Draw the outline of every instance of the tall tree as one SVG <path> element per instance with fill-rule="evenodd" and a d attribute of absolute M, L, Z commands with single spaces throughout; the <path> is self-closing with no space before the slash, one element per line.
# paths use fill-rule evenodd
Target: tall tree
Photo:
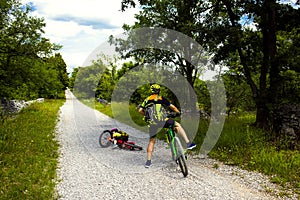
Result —
<path fill-rule="evenodd" d="M 207 51 L 203 51 L 203 48 L 195 42 L 199 36 L 199 28 L 201 28 L 201 21 L 199 18 L 202 8 L 198 6 L 199 2 L 190 0 L 183 1 L 181 0 L 155 1 L 148 0 L 144 1 L 139 1 L 139 3 L 143 9 L 136 17 L 137 22 L 132 26 L 124 25 L 124 29 L 129 32 L 137 28 L 150 27 L 167 28 L 165 29 L 154 29 L 152 34 L 150 30 L 144 33 L 135 35 L 134 31 L 130 43 L 118 40 L 114 43 L 118 46 L 117 50 L 123 55 L 124 58 L 135 56 L 135 59 L 143 63 L 155 63 L 160 65 L 169 66 L 167 70 L 180 73 L 183 77 L 184 76 L 192 89 L 196 80 L 204 69 L 208 67 L 208 62 L 210 55 L 207 54 Z M 196 104 L 196 99 L 192 90 L 188 87 L 185 102 L 185 104 L 189 104 L 194 107 L 189 109 L 193 111 L 197 111 Z M 138 48 L 140 44 L 144 44 L 147 37 L 149 42 L 153 44 L 151 48 L 143 49 Z M 125 9 L 131 5 L 135 5 L 134 1 L 122 1 L 122 8 Z M 127 50 L 138 49 L 133 51 L 129 51 Z M 168 30 L 174 30 L 173 32 Z M 128 35 L 132 36 L 132 33 Z"/>
<path fill-rule="evenodd" d="M 291 31 L 280 25 L 287 14 L 293 18 L 299 18 L 299 12 L 290 6 L 280 4 L 275 0 L 249 1 L 232 1 L 225 0 L 218 1 L 218 5 L 212 11 L 211 16 L 228 16 L 223 17 L 219 27 L 224 29 L 223 34 L 215 34 L 227 39 L 218 51 L 217 59 L 225 59 L 230 62 L 235 60 L 240 67 L 241 65 L 241 71 L 252 90 L 253 97 L 256 103 L 257 110 L 256 119 L 257 126 L 264 128 L 270 128 L 271 112 L 276 105 L 281 102 L 281 96 L 279 90 L 282 79 L 280 72 L 286 70 L 284 66 L 280 66 L 280 57 L 277 50 L 287 48 L 278 44 L 278 37 L 280 32 L 286 33 Z M 244 17 L 244 20 L 253 20 L 252 24 L 256 24 L 255 29 L 250 29 L 242 26 L 241 21 Z M 283 40 L 292 42 L 294 47 L 296 41 L 284 33 Z M 300 53 L 294 52 L 291 55 L 285 54 L 286 58 L 290 59 Z M 295 28 L 300 25 L 295 24 L 292 19 L 292 22 L 284 22 Z M 236 66 L 230 66 L 231 69 L 236 68 Z M 209 24 L 210 20 L 205 22 Z M 228 28 L 227 32 L 224 28 Z"/>
<path fill-rule="evenodd" d="M 0 97 L 15 98 L 34 98 L 39 92 L 34 90 L 39 83 L 33 81 L 39 81 L 39 79 L 34 79 L 34 73 L 39 73 L 44 72 L 44 58 L 50 57 L 54 51 L 60 49 L 60 46 L 52 43 L 48 39 L 43 37 L 45 24 L 43 19 L 35 17 L 30 15 L 31 9 L 30 5 L 22 5 L 19 0 L 5 1 L 1 0 L 0 7 L 1 5 L 1 22 L 0 26 L 1 30 L 0 39 Z"/>
<path fill-rule="evenodd" d="M 257 110 L 256 119 L 257 126 L 264 128 L 269 128 L 272 108 L 281 102 L 280 83 L 283 79 L 282 75 L 284 71 L 298 68 L 294 58 L 299 58 L 299 48 L 296 47 L 299 41 L 299 20 L 299 10 L 287 5 L 282 4 L 274 0 L 209 0 L 199 0 L 195 1 L 187 0 L 168 1 L 132 0 L 122 0 L 122 9 L 125 10 L 130 6 L 141 5 L 142 11 L 136 16 L 137 22 L 132 26 L 124 26 L 126 30 L 147 26 L 162 27 L 175 30 L 183 33 L 193 38 L 207 50 L 215 54 L 214 59 L 215 63 L 220 63 L 227 64 L 230 71 L 238 72 L 246 81 L 250 86 Z M 178 65 L 186 72 L 191 73 L 188 66 Z"/>

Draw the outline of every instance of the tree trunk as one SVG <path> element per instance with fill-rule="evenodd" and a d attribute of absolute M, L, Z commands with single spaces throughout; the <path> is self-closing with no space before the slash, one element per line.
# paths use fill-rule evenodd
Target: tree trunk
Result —
<path fill-rule="evenodd" d="M 270 125 L 269 121 L 271 120 L 270 111 L 267 104 L 271 104 L 271 109 L 277 101 L 278 95 L 276 95 L 278 92 L 276 88 L 277 84 L 278 72 L 279 74 L 278 68 L 278 64 L 275 62 L 276 48 L 275 10 L 276 2 L 275 0 L 265 0 L 263 7 L 261 15 L 262 20 L 261 25 L 263 36 L 263 59 L 261 68 L 260 81 L 260 94 L 256 102 L 257 108 L 256 121 L 256 125 L 261 128 L 267 129 Z M 269 90 L 267 84 L 267 74 L 269 74 L 270 83 Z"/>
<path fill-rule="evenodd" d="M 188 98 L 187 102 L 189 102 L 189 105 L 190 103 L 192 113 L 194 113 L 198 111 L 196 101 L 197 103 L 197 98 L 194 94 L 194 91 L 188 91 Z M 189 83 L 192 89 L 194 89 L 194 81 L 193 72 L 194 68 L 193 70 L 193 65 L 191 63 L 187 62 L 187 67 L 186 65 L 187 71 L 187 75 L 186 73 L 188 83 Z"/>
<path fill-rule="evenodd" d="M 274 61 L 276 50 L 275 20 L 275 8 L 276 0 L 265 0 L 262 10 L 261 15 L 262 20 L 261 25 L 263 36 L 263 56 L 264 56 L 261 67 L 260 72 L 259 89 L 256 85 L 253 80 L 251 75 L 251 71 L 247 65 L 246 58 L 242 50 L 241 40 L 241 36 L 239 32 L 236 32 L 235 38 L 236 44 L 236 48 L 238 52 L 244 71 L 247 82 L 250 86 L 252 91 L 253 97 L 256 103 L 257 110 L 256 115 L 256 126 L 266 129 L 269 125 L 270 113 L 269 109 L 267 105 L 271 98 L 272 94 L 268 93 L 267 79 L 272 61 Z M 225 5 L 231 22 L 233 27 L 234 28 L 238 26 L 236 20 L 239 19 L 235 15 L 233 11 L 233 6 L 231 2 L 227 0 L 223 0 Z"/>
<path fill-rule="evenodd" d="M 256 120 L 255 125 L 260 128 L 265 129 L 265 130 L 269 128 L 269 122 L 268 124 L 269 118 L 269 112 L 268 108 L 266 104 L 266 100 L 264 99 L 259 98 L 258 100 L 257 98 L 256 105 L 257 109 L 256 114 Z"/>
<path fill-rule="evenodd" d="M 273 104 L 277 104 L 280 98 L 279 91 L 278 87 L 280 86 L 279 81 L 280 81 L 279 72 L 279 67 L 278 63 L 276 59 L 277 50 L 276 43 L 276 23 L 275 12 L 276 14 L 275 6 L 275 2 L 271 2 L 273 3 L 270 6 L 269 12 L 268 14 L 269 18 L 268 23 L 269 30 L 268 34 L 269 42 L 268 47 L 269 45 L 270 63 L 270 92 L 271 96 L 270 101 Z"/>

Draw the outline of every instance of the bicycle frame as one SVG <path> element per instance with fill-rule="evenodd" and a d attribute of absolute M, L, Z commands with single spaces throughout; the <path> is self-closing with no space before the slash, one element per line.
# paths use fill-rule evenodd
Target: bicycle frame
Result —
<path fill-rule="evenodd" d="M 169 144 L 171 148 L 172 155 L 172 159 L 180 166 L 181 171 L 185 178 L 188 174 L 188 171 L 186 163 L 186 158 L 184 154 L 183 149 L 180 142 L 179 138 L 177 138 L 175 134 L 174 127 L 169 127 L 167 131 L 167 141 Z"/>
<path fill-rule="evenodd" d="M 171 126 L 169 129 L 168 127 L 167 134 L 167 138 L 168 142 L 171 147 L 172 155 L 173 160 L 176 160 L 178 157 L 177 153 L 178 154 L 175 144 L 175 132 Z"/>

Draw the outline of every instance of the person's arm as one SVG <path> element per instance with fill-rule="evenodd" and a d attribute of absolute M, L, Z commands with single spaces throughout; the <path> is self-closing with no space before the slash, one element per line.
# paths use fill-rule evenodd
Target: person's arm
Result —
<path fill-rule="evenodd" d="M 169 108 L 171 109 L 175 112 L 179 114 L 180 114 L 180 112 L 177 107 L 172 104 L 170 104 Z"/>
<path fill-rule="evenodd" d="M 180 113 L 180 112 L 176 106 L 170 103 L 171 102 L 164 97 L 162 97 L 163 104 L 169 107 L 170 109 L 178 114 L 179 117 Z"/>
<path fill-rule="evenodd" d="M 144 116 L 145 114 L 144 109 L 141 107 L 139 107 L 138 112 Z"/>
<path fill-rule="evenodd" d="M 144 111 L 147 100 L 148 99 L 145 99 L 142 104 L 139 105 L 139 107 L 138 111 L 141 115 L 145 116 L 146 112 L 145 114 L 145 111 Z"/>

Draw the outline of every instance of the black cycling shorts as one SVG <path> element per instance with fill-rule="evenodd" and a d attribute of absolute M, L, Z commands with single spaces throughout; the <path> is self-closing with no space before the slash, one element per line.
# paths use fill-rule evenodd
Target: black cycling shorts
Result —
<path fill-rule="evenodd" d="M 151 124 L 149 128 L 150 139 L 151 138 L 155 138 L 157 134 L 161 128 L 167 128 L 172 127 L 176 124 L 175 123 L 174 119 L 169 119 L 166 121 L 162 121 L 155 124 Z"/>

